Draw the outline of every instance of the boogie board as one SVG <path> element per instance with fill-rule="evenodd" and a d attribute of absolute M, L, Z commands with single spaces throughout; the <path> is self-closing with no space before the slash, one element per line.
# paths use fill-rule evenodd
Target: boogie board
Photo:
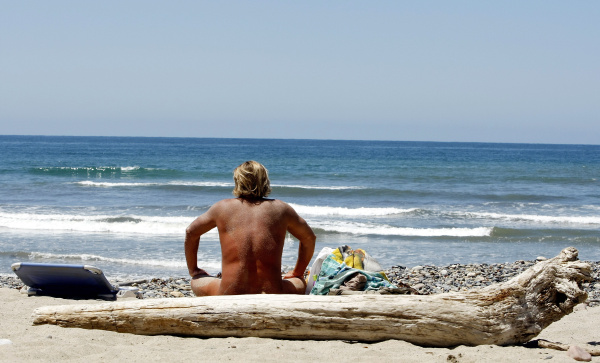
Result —
<path fill-rule="evenodd" d="M 28 295 L 42 295 L 66 298 L 99 299 L 115 300 L 119 289 L 110 284 L 101 270 L 95 267 L 86 265 L 56 264 L 30 263 L 15 263 L 10 266 L 17 276 L 29 287 Z"/>

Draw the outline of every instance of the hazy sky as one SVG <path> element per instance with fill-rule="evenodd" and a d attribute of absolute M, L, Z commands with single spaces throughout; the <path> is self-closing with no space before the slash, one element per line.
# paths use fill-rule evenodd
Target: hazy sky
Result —
<path fill-rule="evenodd" d="M 600 1 L 241 1 L 0 1 L 0 134 L 291 138 L 564 143 L 600 144 Z"/>

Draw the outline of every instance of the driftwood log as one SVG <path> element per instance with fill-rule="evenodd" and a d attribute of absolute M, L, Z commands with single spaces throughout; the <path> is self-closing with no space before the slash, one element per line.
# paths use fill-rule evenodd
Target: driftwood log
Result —
<path fill-rule="evenodd" d="M 507 345 L 524 343 L 535 337 L 546 327 L 572 311 L 573 307 L 587 298 L 587 293 L 581 289 L 581 283 L 590 279 L 590 265 L 577 260 L 577 249 L 570 247 L 563 250 L 559 256 L 538 263 L 509 281 L 470 291 L 427 295 L 354 295 L 344 296 L 256 295 L 222 296 L 195 298 L 155 299 L 82 305 L 48 306 L 36 309 L 33 315 L 34 324 L 55 324 L 59 326 L 109 330 L 119 332 L 149 335 L 163 334 L 204 337 L 260 337 L 290 339 L 334 339 L 364 341 L 379 341 L 389 339 L 404 340 L 418 345 L 444 347 L 460 345 L 477 345 L 484 344 Z"/>

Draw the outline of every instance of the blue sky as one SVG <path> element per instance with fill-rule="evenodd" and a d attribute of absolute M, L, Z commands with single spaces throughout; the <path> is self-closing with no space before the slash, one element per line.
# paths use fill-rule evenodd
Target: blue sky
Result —
<path fill-rule="evenodd" d="M 0 1 L 0 134 L 295 138 L 600 144 L 600 1 L 421 1 L 219 1 Z"/>

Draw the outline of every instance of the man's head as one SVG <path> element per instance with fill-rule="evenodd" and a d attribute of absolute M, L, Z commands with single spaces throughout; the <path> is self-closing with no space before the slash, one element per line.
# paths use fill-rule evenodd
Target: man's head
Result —
<path fill-rule="evenodd" d="M 255 161 L 247 161 L 235 169 L 233 175 L 235 186 L 233 193 L 236 197 L 257 198 L 267 197 L 271 191 L 270 183 L 268 175 L 268 170 L 261 164 Z"/>

